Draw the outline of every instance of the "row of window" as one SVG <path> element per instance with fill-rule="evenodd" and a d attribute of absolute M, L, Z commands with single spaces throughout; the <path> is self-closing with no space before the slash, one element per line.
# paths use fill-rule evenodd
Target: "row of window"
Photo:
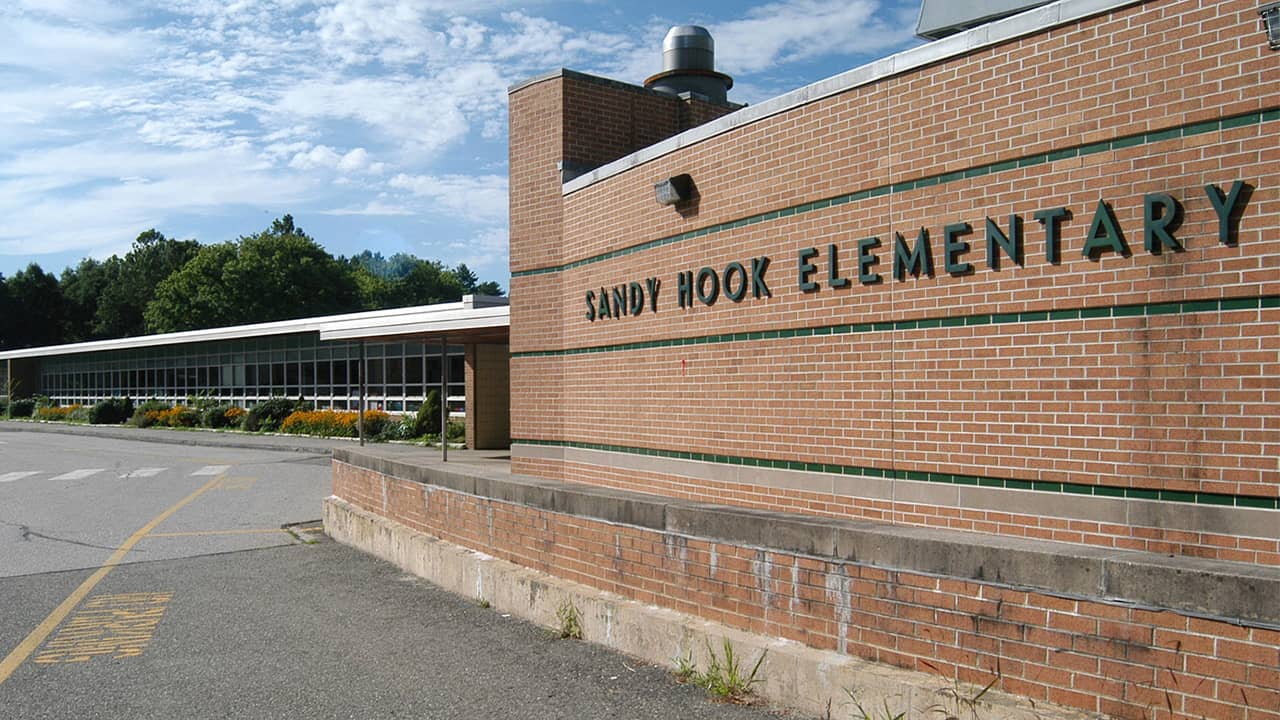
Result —
<path fill-rule="evenodd" d="M 196 395 L 246 405 L 274 396 L 302 397 L 315 401 L 318 407 L 355 409 L 360 394 L 361 366 L 358 343 L 320 343 L 312 337 L 294 336 L 283 342 L 277 338 L 264 338 L 258 341 L 269 349 L 256 348 L 252 339 L 235 341 L 238 353 L 222 353 L 228 343 L 206 343 L 157 349 L 50 358 L 41 362 L 41 393 L 62 404 L 85 404 L 109 397 L 153 398 L 179 402 Z M 428 391 L 441 387 L 441 360 L 438 346 L 419 343 L 377 343 L 375 353 L 366 348 L 364 380 L 368 406 L 395 411 L 415 411 Z M 464 395 L 464 364 L 461 347 L 449 347 L 449 396 Z"/>

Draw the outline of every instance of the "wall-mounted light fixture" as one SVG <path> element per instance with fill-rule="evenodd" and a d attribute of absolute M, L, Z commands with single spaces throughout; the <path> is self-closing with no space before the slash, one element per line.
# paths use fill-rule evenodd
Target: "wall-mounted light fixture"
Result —
<path fill-rule="evenodd" d="M 688 174 L 682 174 L 663 180 L 655 184 L 655 199 L 659 205 L 674 205 L 690 199 L 692 192 L 692 177 Z"/>
<path fill-rule="evenodd" d="M 1259 13 L 1262 19 L 1262 24 L 1267 35 L 1269 44 L 1272 49 L 1280 49 L 1280 1 L 1267 3 L 1259 7 Z"/>

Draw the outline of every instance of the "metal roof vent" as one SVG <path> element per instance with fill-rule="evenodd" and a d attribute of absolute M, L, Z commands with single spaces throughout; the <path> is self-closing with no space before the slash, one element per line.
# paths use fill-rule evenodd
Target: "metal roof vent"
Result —
<path fill-rule="evenodd" d="M 691 25 L 673 26 L 665 37 L 663 44 L 663 71 L 645 80 L 645 87 L 663 93 L 684 97 L 696 97 L 720 104 L 727 103 L 727 92 L 733 85 L 732 77 L 714 70 L 714 39 L 704 27 Z"/>

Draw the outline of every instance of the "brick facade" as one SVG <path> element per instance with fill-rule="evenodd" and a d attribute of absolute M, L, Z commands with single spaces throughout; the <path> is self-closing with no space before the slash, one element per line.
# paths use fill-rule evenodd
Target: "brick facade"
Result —
<path fill-rule="evenodd" d="M 555 197 L 562 236 L 524 235 L 515 199 L 512 208 L 513 468 L 522 473 L 748 505 L 976 530 L 1280 565 L 1280 520 L 1240 523 L 1245 532 L 1198 522 L 1193 511 L 1276 512 L 1280 489 L 1280 68 L 1249 2 L 1146 2 L 956 56 L 742 124 Z M 704 460 L 722 465 L 805 471 L 765 483 L 692 481 L 678 472 L 619 473 L 609 464 L 575 463 L 529 449 L 541 446 Z M 679 304 L 679 274 L 707 268 L 719 274 L 766 257 L 768 295 Z M 653 278 L 660 282 L 657 310 L 589 320 L 588 300 Z M 653 202 L 652 183 L 681 172 L 693 175 L 700 195 L 697 208 L 673 209 Z M 886 501 L 836 489 L 843 478 L 860 475 L 895 479 L 901 492 Z M 896 236 L 909 253 L 924 231 L 934 271 L 894 274 Z M 977 506 L 935 500 L 959 485 L 1000 488 Z M 512 94 L 513 188 L 521 138 L 520 89 Z M 1176 250 L 1154 233 L 1163 212 L 1175 213 Z M 864 251 L 879 282 L 859 282 L 859 240 L 878 239 Z M 1215 206 L 1235 188 L 1238 212 L 1223 223 Z M 1017 232 L 1022 229 L 1022 253 L 1012 258 L 998 241 Z M 1086 497 L 1097 512 L 1070 512 Z"/>

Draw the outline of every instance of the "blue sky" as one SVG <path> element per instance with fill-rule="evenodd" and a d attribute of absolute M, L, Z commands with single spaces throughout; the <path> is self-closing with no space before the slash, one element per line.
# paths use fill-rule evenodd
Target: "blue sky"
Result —
<path fill-rule="evenodd" d="M 8 276 L 34 261 L 55 274 L 82 258 L 124 254 L 139 232 L 153 227 L 170 237 L 213 243 L 260 231 L 285 212 L 336 256 L 368 249 L 468 264 L 483 278 L 507 284 L 507 87 L 561 66 L 637 84 L 661 68 L 661 39 L 672 24 L 706 25 L 716 38 L 717 68 L 736 78 L 730 100 L 755 103 L 914 45 L 917 0 L 782 0 L 754 3 L 507 2 L 496 0 L 8 0 L 0 11 L 0 274 Z"/>

